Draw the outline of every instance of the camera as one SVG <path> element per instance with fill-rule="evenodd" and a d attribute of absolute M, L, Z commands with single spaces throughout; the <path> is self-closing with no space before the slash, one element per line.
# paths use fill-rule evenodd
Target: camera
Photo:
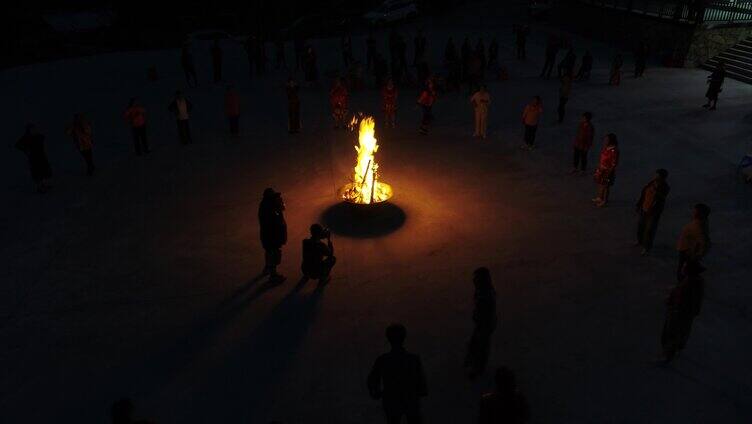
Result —
<path fill-rule="evenodd" d="M 329 239 L 331 236 L 331 232 L 329 228 L 325 227 L 324 227 L 321 232 L 322 238 L 324 238 Z"/>

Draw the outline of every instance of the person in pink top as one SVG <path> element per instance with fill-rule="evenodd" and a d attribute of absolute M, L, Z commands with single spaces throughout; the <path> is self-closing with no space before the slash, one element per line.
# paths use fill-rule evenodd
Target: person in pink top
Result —
<path fill-rule="evenodd" d="M 529 104 L 525 108 L 522 116 L 522 120 L 524 127 L 524 143 L 522 147 L 531 150 L 534 148 L 535 137 L 539 121 L 543 111 L 542 99 L 538 96 L 535 96 Z"/>

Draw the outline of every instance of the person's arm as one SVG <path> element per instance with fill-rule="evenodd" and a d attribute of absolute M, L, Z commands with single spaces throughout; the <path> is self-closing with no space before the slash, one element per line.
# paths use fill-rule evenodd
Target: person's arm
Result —
<path fill-rule="evenodd" d="M 640 209 L 642 204 L 643 204 L 645 196 L 645 193 L 648 187 L 648 185 L 645 185 L 641 191 L 641 194 L 636 204 L 636 212 L 639 212 Z"/>
<path fill-rule="evenodd" d="M 370 396 L 374 399 L 380 399 L 382 395 L 381 380 L 381 358 L 378 358 L 374 363 L 370 372 L 367 378 L 367 385 L 369 392 Z"/>

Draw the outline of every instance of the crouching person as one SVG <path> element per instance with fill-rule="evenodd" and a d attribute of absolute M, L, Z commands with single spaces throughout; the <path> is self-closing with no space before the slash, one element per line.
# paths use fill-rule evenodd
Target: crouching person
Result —
<path fill-rule="evenodd" d="M 319 283 L 324 284 L 328 282 L 331 270 L 336 262 L 330 231 L 318 224 L 313 224 L 310 228 L 311 237 L 307 239 L 303 240 L 302 253 L 303 257 L 302 268 L 303 273 L 306 278 L 319 280 Z M 326 242 L 322 241 L 326 238 Z"/>

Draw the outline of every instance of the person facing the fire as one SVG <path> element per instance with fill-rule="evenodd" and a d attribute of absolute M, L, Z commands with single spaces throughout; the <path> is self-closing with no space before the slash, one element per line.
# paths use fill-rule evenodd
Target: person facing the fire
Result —
<path fill-rule="evenodd" d="M 271 283 L 280 283 L 285 280 L 285 277 L 277 272 L 277 267 L 281 262 L 282 253 L 281 248 L 287 241 L 287 227 L 284 215 L 285 205 L 280 193 L 270 188 L 264 190 L 262 201 L 260 202 L 258 214 L 260 227 L 260 237 L 262 245 L 265 251 L 265 267 L 262 273 L 264 275 L 269 274 Z"/>
<path fill-rule="evenodd" d="M 335 80 L 334 85 L 330 91 L 330 102 L 332 110 L 332 114 L 334 121 L 334 128 L 346 128 L 347 124 L 346 120 L 348 108 L 348 92 L 341 78 Z"/>
<path fill-rule="evenodd" d="M 328 282 L 331 270 L 336 262 L 333 245 L 330 231 L 319 224 L 313 224 L 310 228 L 311 237 L 303 240 L 302 247 L 302 253 L 303 257 L 301 269 L 306 278 L 319 280 L 320 285 Z M 326 238 L 326 243 L 322 240 Z"/>

